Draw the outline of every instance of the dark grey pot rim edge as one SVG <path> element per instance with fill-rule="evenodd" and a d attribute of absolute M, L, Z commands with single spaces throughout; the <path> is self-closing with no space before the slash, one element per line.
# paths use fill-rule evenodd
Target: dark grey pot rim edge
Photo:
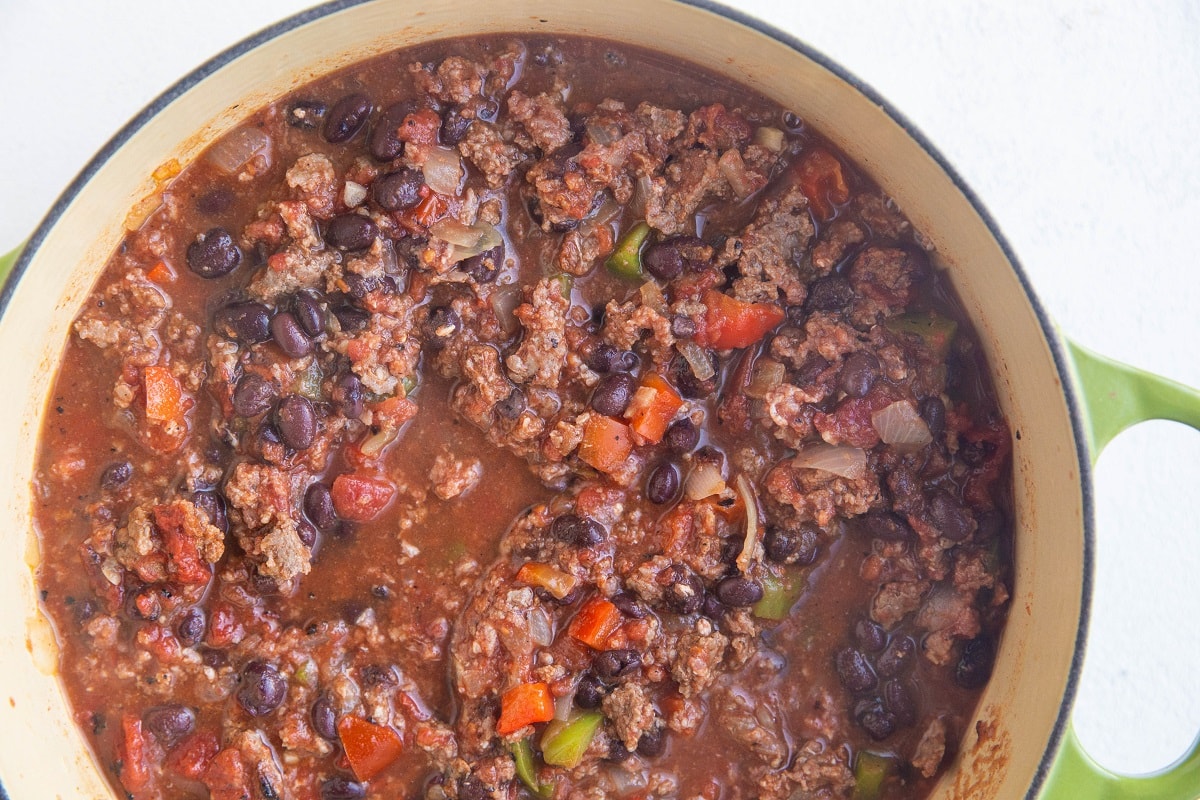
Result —
<path fill-rule="evenodd" d="M 1067 681 L 1059 711 L 1047 745 L 1026 796 L 1030 800 L 1037 796 L 1060 749 L 1078 688 L 1090 619 L 1094 563 L 1094 527 L 1092 470 L 1080 401 L 1077 395 L 1063 343 L 1011 246 L 982 202 L 943 155 L 909 119 L 868 84 L 802 40 L 748 14 L 708 0 L 670 0 L 713 13 L 768 36 L 817 63 L 860 92 L 899 125 L 943 170 L 981 218 L 1009 262 L 1033 309 L 1052 354 L 1070 414 L 1080 475 L 1084 535 L 1083 572 L 1079 622 Z M 123 126 L 93 157 L 57 199 L 29 239 L 0 291 L 0 317 L 8 307 L 18 284 L 34 254 L 68 206 L 94 175 L 138 130 L 181 95 L 230 62 L 270 40 L 310 22 L 373 0 L 332 0 L 282 20 L 228 48 L 177 81 Z M 10 799 L 0 777 L 0 800 Z"/>

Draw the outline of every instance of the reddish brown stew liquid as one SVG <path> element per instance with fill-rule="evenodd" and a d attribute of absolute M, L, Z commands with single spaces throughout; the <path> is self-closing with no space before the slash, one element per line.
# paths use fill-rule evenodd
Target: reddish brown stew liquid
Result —
<path fill-rule="evenodd" d="M 42 598 L 60 637 L 63 679 L 79 724 L 119 797 L 452 797 L 922 797 L 952 761 L 987 677 L 1007 609 L 1011 547 L 1008 436 L 973 333 L 918 235 L 866 177 L 787 111 L 706 71 L 655 54 L 592 40 L 500 37 L 454 41 L 381 56 L 302 88 L 244 123 L 269 148 L 229 170 L 226 157 L 203 156 L 165 187 L 162 206 L 121 244 L 80 315 L 50 401 L 35 487 Z M 567 726 L 598 712 L 600 725 L 565 764 L 547 717 L 502 733 L 514 686 L 545 693 Z M 642 219 L 652 221 L 638 277 L 621 276 L 604 261 Z M 638 402 L 675 396 L 662 421 L 699 431 L 684 447 L 637 415 Z M 584 609 L 597 600 L 615 603 L 617 629 L 599 642 L 579 634 Z M 613 411 L 595 398 L 605 378 L 619 373 L 644 394 Z M 663 504 L 646 499 L 650 473 L 667 463 L 682 483 Z M 841 448 L 843 476 L 791 460 L 817 446 Z M 467 240 L 489 228 L 504 238 L 500 255 L 481 267 Z M 430 175 L 434 148 L 466 169 L 451 192 Z M 527 563 L 553 569 L 572 585 L 561 597 L 518 570 Z M 883 409 L 902 415 L 913 443 L 881 442 Z M 363 96 L 368 120 L 343 142 L 335 122 Z M 744 484 L 758 508 L 753 557 L 738 558 L 748 523 Z M 614 462 L 594 431 L 604 422 L 630 445 Z M 279 319 L 302 320 L 304 302 L 318 311 L 319 332 L 297 334 Z M 332 519 L 323 520 L 308 500 L 313 484 L 332 490 Z M 229 231 L 238 266 L 212 278 L 224 257 L 214 230 Z M 379 510 L 345 478 L 367 478 L 388 494 Z M 563 536 L 559 518 L 591 519 L 599 534 Z M 381 188 L 392 174 L 410 180 L 413 195 L 397 202 Z M 386 126 L 405 143 L 388 159 L 378 153 Z M 719 486 L 704 495 L 695 475 L 716 470 Z M 714 374 L 702 377 L 686 356 L 699 353 Z M 610 652 L 636 659 L 613 675 Z M 256 406 L 248 376 L 268 387 Z M 307 411 L 281 412 L 288 397 Z"/>

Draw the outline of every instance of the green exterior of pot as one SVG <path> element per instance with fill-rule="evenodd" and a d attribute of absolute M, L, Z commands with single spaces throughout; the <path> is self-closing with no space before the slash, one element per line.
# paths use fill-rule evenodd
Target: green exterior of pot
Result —
<path fill-rule="evenodd" d="M 0 286 L 6 280 L 9 273 L 23 249 L 23 245 L 0 257 Z"/>
<path fill-rule="evenodd" d="M 1098 459 L 1106 445 L 1122 432 L 1145 420 L 1172 420 L 1200 429 L 1200 391 L 1109 359 L 1067 340 L 1067 351 L 1071 369 L 1082 400 L 1086 436 L 1092 462 Z M 1141 799 L 1166 800 L 1194 800 L 1200 796 L 1200 738 L 1180 761 L 1161 772 L 1144 776 L 1122 776 L 1106 770 L 1087 755 L 1073 729 L 1068 729 L 1041 796 L 1045 800 L 1065 800 L 1069 798 L 1087 798 L 1097 800 Z"/>

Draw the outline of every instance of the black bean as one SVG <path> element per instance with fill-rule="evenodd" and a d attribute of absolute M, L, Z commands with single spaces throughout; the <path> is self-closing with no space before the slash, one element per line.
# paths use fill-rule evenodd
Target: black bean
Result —
<path fill-rule="evenodd" d="M 881 651 L 887 644 L 888 639 L 886 630 L 881 625 L 867 618 L 862 618 L 856 623 L 854 631 L 855 640 L 864 651 L 874 653 Z"/>
<path fill-rule="evenodd" d="M 919 413 L 925 422 L 934 438 L 938 440 L 945 431 L 946 413 L 945 405 L 939 396 L 923 398 L 919 406 Z"/>
<path fill-rule="evenodd" d="M 225 337 L 246 345 L 264 342 L 270 339 L 270 310 L 261 303 L 248 301 L 235 303 L 219 309 L 214 316 L 214 328 L 216 332 Z"/>
<path fill-rule="evenodd" d="M 600 652 L 593 660 L 593 670 L 602 679 L 611 681 L 631 672 L 641 664 L 641 654 L 635 649 L 616 649 Z"/>
<path fill-rule="evenodd" d="M 961 541 L 975 531 L 977 525 L 969 509 L 950 493 L 944 490 L 937 490 L 931 496 L 928 504 L 929 512 L 937 526 L 940 534 L 945 538 L 954 541 Z"/>
<path fill-rule="evenodd" d="M 608 690 L 599 678 L 590 673 L 585 673 L 581 678 L 574 697 L 575 704 L 584 709 L 599 708 Z"/>
<path fill-rule="evenodd" d="M 265 716 L 280 706 L 285 698 L 287 690 L 287 681 L 273 665 L 256 660 L 250 662 L 242 669 L 240 679 L 241 685 L 236 694 L 239 704 L 252 716 Z"/>
<path fill-rule="evenodd" d="M 861 651 L 851 648 L 844 648 L 835 655 L 835 666 L 840 681 L 847 690 L 854 693 L 861 693 L 873 689 L 877 683 L 876 676 L 870 664 Z"/>
<path fill-rule="evenodd" d="M 679 614 L 688 614 L 696 612 L 703 603 L 704 589 L 701 579 L 686 566 L 678 564 L 674 564 L 665 570 L 669 582 L 663 593 L 664 601 L 669 608 Z"/>
<path fill-rule="evenodd" d="M 995 510 L 980 512 L 977 517 L 976 541 L 985 542 L 999 535 L 1005 526 L 1005 518 L 1002 512 Z"/>
<path fill-rule="evenodd" d="M 735 535 L 722 540 L 720 556 L 721 563 L 733 565 L 744 548 L 744 539 L 739 535 Z"/>
<path fill-rule="evenodd" d="M 699 399 L 709 397 L 715 393 L 718 385 L 720 372 L 720 363 L 715 353 L 706 349 L 704 352 L 714 372 L 713 376 L 702 381 L 697 378 L 688 361 L 681 356 L 674 359 L 671 364 L 670 371 L 675 386 L 684 397 L 691 399 Z"/>
<path fill-rule="evenodd" d="M 316 544 L 318 532 L 314 525 L 306 519 L 300 518 L 297 522 L 297 535 L 303 545 L 311 550 Z"/>
<path fill-rule="evenodd" d="M 804 306 L 807 311 L 839 311 L 844 309 L 853 302 L 855 295 L 854 290 L 848 280 L 835 273 L 818 279 L 811 284 Z"/>
<path fill-rule="evenodd" d="M 388 211 L 397 211 L 415 206 L 421 199 L 420 190 L 424 183 L 423 175 L 418 169 L 406 168 L 399 171 L 388 173 L 375 179 L 372 185 L 372 195 L 376 203 Z"/>
<path fill-rule="evenodd" d="M 642 254 L 642 263 L 646 270 L 653 276 L 662 280 L 670 280 L 677 277 L 682 273 L 684 260 L 679 248 L 671 240 L 649 245 Z"/>
<path fill-rule="evenodd" d="M 646 617 L 647 611 L 645 607 L 631 594 L 624 592 L 618 592 L 609 599 L 618 609 L 625 616 L 636 619 L 642 619 Z"/>
<path fill-rule="evenodd" d="M 186 253 L 186 261 L 190 269 L 201 278 L 212 279 L 221 277 L 230 273 L 242 262 L 243 255 L 230 233 L 223 228 L 215 227 L 198 236 L 196 240 L 188 246 Z"/>
<path fill-rule="evenodd" d="M 317 428 L 316 416 L 311 401 L 302 395 L 292 394 L 286 396 L 279 402 L 274 415 L 274 422 L 282 443 L 294 450 L 304 450 L 312 446 L 316 436 Z"/>
<path fill-rule="evenodd" d="M 637 752 L 641 755 L 648 758 L 654 758 L 661 755 L 665 751 L 666 741 L 666 730 L 662 727 L 655 727 L 643 734 L 640 738 L 637 745 Z"/>
<path fill-rule="evenodd" d="M 457 145 L 463 138 L 473 120 L 463 115 L 461 107 L 450 107 L 443 115 L 439 131 L 439 137 L 442 144 L 450 146 Z"/>
<path fill-rule="evenodd" d="M 956 666 L 954 676 L 955 683 L 966 689 L 978 689 L 983 687 L 991 676 L 995 655 L 994 647 L 990 639 L 985 636 L 981 636 L 967 642 L 964 646 L 959 660 Z"/>
<path fill-rule="evenodd" d="M 732 607 L 747 607 L 753 605 L 762 599 L 764 592 L 760 583 L 744 576 L 730 576 L 720 581 L 716 586 L 715 590 L 717 598 L 726 605 Z"/>
<path fill-rule="evenodd" d="M 616 417 L 623 413 L 628 406 L 636 388 L 636 383 L 632 376 L 621 372 L 613 372 L 600 379 L 593 390 L 591 401 L 591 408 L 604 415 Z"/>
<path fill-rule="evenodd" d="M 458 789 L 458 796 L 459 800 L 488 800 L 492 797 L 492 793 L 480 779 L 474 775 L 468 775 L 461 780 Z"/>
<path fill-rule="evenodd" d="M 195 207 L 199 212 L 210 215 L 217 215 L 226 212 L 232 205 L 235 198 L 233 192 L 226 188 L 218 187 L 201 194 L 195 201 Z"/>
<path fill-rule="evenodd" d="M 603 527 L 597 522 L 589 517 L 569 513 L 556 518 L 550 528 L 550 532 L 556 539 L 581 547 L 591 547 L 603 542 L 606 537 L 606 533 Z"/>
<path fill-rule="evenodd" d="M 880 676 L 887 678 L 896 677 L 905 671 L 913 662 L 916 651 L 915 643 L 909 636 L 894 637 L 882 654 L 876 659 L 876 667 Z"/>
<path fill-rule="evenodd" d="M 462 260 L 458 264 L 458 268 L 478 283 L 482 284 L 492 282 L 504 265 L 506 251 L 503 242 L 493 248 Z"/>
<path fill-rule="evenodd" d="M 209 522 L 223 533 L 229 533 L 229 524 L 225 499 L 217 490 L 200 490 L 192 493 L 190 500 L 207 517 Z"/>
<path fill-rule="evenodd" d="M 839 387 L 849 396 L 855 398 L 862 398 L 867 395 L 879 376 L 880 366 L 878 359 L 871 353 L 864 351 L 859 351 L 846 358 L 839 376 Z"/>
<path fill-rule="evenodd" d="M 610 761 L 619 763 L 628 759 L 631 753 L 620 740 L 613 737 L 609 742 L 609 747 L 606 759 Z"/>
<path fill-rule="evenodd" d="M 169 749 L 195 729 L 195 714 L 193 710 L 180 704 L 168 704 L 150 708 L 143 713 L 143 722 L 164 748 Z"/>
<path fill-rule="evenodd" d="M 865 701 L 857 706 L 855 716 L 857 722 L 874 740 L 879 741 L 886 739 L 896 730 L 896 718 L 892 713 L 883 708 L 879 701 Z"/>
<path fill-rule="evenodd" d="M 671 462 L 662 462 L 651 472 L 647 481 L 646 490 L 647 497 L 652 503 L 663 505 L 671 502 L 677 495 L 680 484 L 679 472 Z"/>
<path fill-rule="evenodd" d="M 193 647 L 203 639 L 206 628 L 205 614 L 202 610 L 193 607 L 186 611 L 177 628 L 178 639 L 184 647 Z"/>
<path fill-rule="evenodd" d="M 729 607 L 722 603 L 713 592 L 706 591 L 701 604 L 700 613 L 706 617 L 716 620 L 723 618 L 729 610 Z"/>
<path fill-rule="evenodd" d="M 865 531 L 872 537 L 887 541 L 906 541 L 914 538 L 914 533 L 907 523 L 896 515 L 888 512 L 873 512 L 861 517 L 861 523 Z"/>
<path fill-rule="evenodd" d="M 239 380 L 234 390 L 231 401 L 233 410 L 237 415 L 246 418 L 253 417 L 270 409 L 276 400 L 276 390 L 272 382 L 255 373 L 245 373 Z"/>
<path fill-rule="evenodd" d="M 367 249 L 378 236 L 379 232 L 375 224 L 369 217 L 355 213 L 349 213 L 336 216 L 329 222 L 324 235 L 325 241 L 330 245 L 340 250 L 349 251 L 359 251 Z"/>
<path fill-rule="evenodd" d="M 671 325 L 671 333 L 678 338 L 688 338 L 694 336 L 697 332 L 697 326 L 694 320 L 689 317 L 681 315 L 677 315 L 672 318 Z"/>
<path fill-rule="evenodd" d="M 442 349 L 462 327 L 462 321 L 460 315 L 452 308 L 448 306 L 438 306 L 430 309 L 428 317 L 423 327 L 423 332 L 425 336 L 425 343 L 428 348 L 434 351 Z"/>
<path fill-rule="evenodd" d="M 588 367 L 599 373 L 607 373 L 619 368 L 621 351 L 607 342 L 600 342 L 593 349 L 587 360 Z"/>
<path fill-rule="evenodd" d="M 495 412 L 504 419 L 514 420 L 518 418 L 526 408 L 526 400 L 523 392 L 518 388 L 514 387 L 505 398 L 499 401 L 495 406 Z"/>
<path fill-rule="evenodd" d="M 893 714 L 898 725 L 906 727 L 912 725 L 917 719 L 917 709 L 915 700 L 903 681 L 897 680 L 890 680 L 883 685 L 882 696 L 884 707 Z"/>
<path fill-rule="evenodd" d="M 287 310 L 276 314 L 272 319 L 270 325 L 273 340 L 285 354 L 292 358 L 299 358 L 311 354 L 313 350 L 313 344 L 304 331 L 295 315 Z"/>
<path fill-rule="evenodd" d="M 764 537 L 764 551 L 767 558 L 775 563 L 809 565 L 815 561 L 819 548 L 819 529 L 810 523 L 802 523 L 798 528 L 792 529 L 770 526 Z"/>
<path fill-rule="evenodd" d="M 332 529 L 337 521 L 330 489 L 325 484 L 317 482 L 310 485 L 305 493 L 303 504 L 305 514 L 312 523 L 321 531 L 328 531 Z"/>
<path fill-rule="evenodd" d="M 326 114 L 326 105 L 318 100 L 299 99 L 289 104 L 285 112 L 285 119 L 289 126 L 301 129 L 315 129 Z"/>
<path fill-rule="evenodd" d="M 809 355 L 794 374 L 794 383 L 798 386 L 807 386 L 816 383 L 823 372 L 830 367 L 830 362 L 819 354 L 814 352 Z"/>
<path fill-rule="evenodd" d="M 336 144 L 348 141 L 358 134 L 364 126 L 372 109 L 372 103 L 365 95 L 353 93 L 338 100 L 330 109 L 326 117 L 322 133 L 327 142 Z"/>
<path fill-rule="evenodd" d="M 100 484 L 102 488 L 110 491 L 118 488 L 127 483 L 132 476 L 133 472 L 133 468 L 131 463 L 127 461 L 120 461 L 108 465 L 103 471 L 101 475 Z"/>
<path fill-rule="evenodd" d="M 383 686 L 393 687 L 398 685 L 398 680 L 393 669 L 389 666 L 377 664 L 368 664 L 360 670 L 360 684 L 365 688 L 371 688 Z"/>
<path fill-rule="evenodd" d="M 342 415 L 349 419 L 358 419 L 363 413 L 363 389 L 360 378 L 352 372 L 348 372 L 339 377 L 332 389 L 332 399 Z"/>
<path fill-rule="evenodd" d="M 325 310 L 318 299 L 307 293 L 301 293 L 296 296 L 293 304 L 294 314 L 298 323 L 305 334 L 314 339 L 325 331 Z"/>
<path fill-rule="evenodd" d="M 698 428 L 689 418 L 683 418 L 672 423 L 665 432 L 663 441 L 669 449 L 677 453 L 688 453 L 695 449 L 700 440 L 700 433 Z"/>
<path fill-rule="evenodd" d="M 323 692 L 314 702 L 311 708 L 311 717 L 315 733 L 328 740 L 337 741 L 339 737 L 336 724 L 337 718 L 331 697 Z"/>
<path fill-rule="evenodd" d="M 392 161 L 403 153 L 405 143 L 397 136 L 406 117 L 418 109 L 414 100 L 407 100 L 389 106 L 383 111 L 372 127 L 368 136 L 368 151 L 373 158 L 382 162 Z"/>
<path fill-rule="evenodd" d="M 321 800 L 361 800 L 366 797 L 366 788 L 361 784 L 342 776 L 334 776 L 321 782 L 320 793 Z"/>

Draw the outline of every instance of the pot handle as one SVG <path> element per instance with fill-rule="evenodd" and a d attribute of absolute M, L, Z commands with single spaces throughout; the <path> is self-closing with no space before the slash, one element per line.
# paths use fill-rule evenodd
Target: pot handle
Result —
<path fill-rule="evenodd" d="M 0 255 L 0 286 L 3 286 L 13 266 L 21 254 L 24 248 L 24 243 L 12 251 L 6 254 Z"/>
<path fill-rule="evenodd" d="M 1105 446 L 1121 432 L 1140 422 L 1159 419 L 1178 421 L 1200 430 L 1200 392 L 1178 383 L 1111 360 L 1067 340 L 1067 350 L 1084 408 L 1085 428 L 1091 459 L 1094 463 Z M 1149 799 L 1158 800 L 1193 800 L 1200 796 L 1200 737 L 1187 754 L 1173 765 L 1159 772 L 1144 776 L 1123 776 L 1108 771 L 1091 759 L 1083 749 L 1072 727 L 1068 725 L 1061 748 L 1052 766 L 1041 794 L 1042 800 L 1065 800 L 1069 798 L 1088 798 L 1092 800 Z"/>

